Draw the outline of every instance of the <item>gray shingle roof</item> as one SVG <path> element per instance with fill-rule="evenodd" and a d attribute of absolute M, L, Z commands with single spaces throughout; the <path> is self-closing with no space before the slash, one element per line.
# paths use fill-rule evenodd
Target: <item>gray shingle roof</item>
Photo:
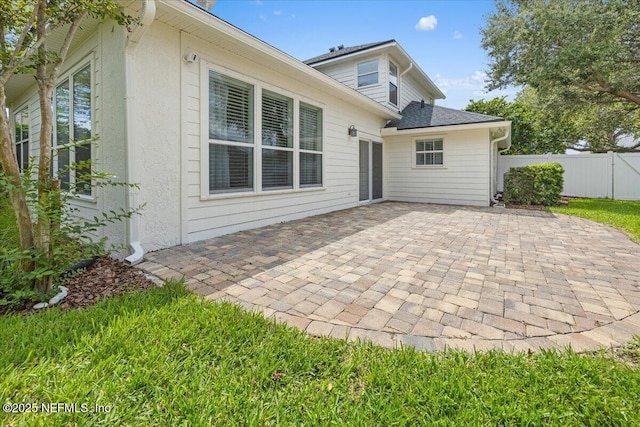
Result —
<path fill-rule="evenodd" d="M 504 119 L 498 117 L 432 105 L 426 103 L 421 108 L 421 103 L 413 100 L 401 113 L 403 117 L 399 120 L 392 120 L 384 127 L 389 128 L 396 128 L 399 130 L 442 126 L 468 124 L 503 121 Z"/>
<path fill-rule="evenodd" d="M 372 48 L 394 42 L 396 40 L 392 39 L 385 41 L 365 44 L 347 47 L 340 49 L 336 49 L 332 52 L 328 52 L 324 54 L 308 59 L 302 62 L 308 65 L 312 65 L 323 61 L 336 58 L 353 53 L 365 50 Z"/>

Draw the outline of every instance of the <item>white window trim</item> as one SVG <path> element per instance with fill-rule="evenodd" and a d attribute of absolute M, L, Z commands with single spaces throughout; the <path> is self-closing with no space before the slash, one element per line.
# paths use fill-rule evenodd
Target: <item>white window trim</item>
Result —
<path fill-rule="evenodd" d="M 388 62 L 388 69 L 387 80 L 389 85 L 391 84 L 391 66 L 393 65 L 396 69 L 396 99 L 397 102 L 394 104 L 390 99 L 390 93 L 389 86 L 387 88 L 387 99 L 389 104 L 395 107 L 398 107 L 400 103 L 400 75 L 399 68 L 396 63 L 395 63 L 389 59 Z"/>
<path fill-rule="evenodd" d="M 97 150 L 98 134 L 95 127 L 96 121 L 96 109 L 95 100 L 96 96 L 95 75 L 95 52 L 91 51 L 90 53 L 60 75 L 54 87 L 52 97 L 52 148 L 57 147 L 57 142 L 56 138 L 57 132 L 57 125 L 55 104 L 56 88 L 63 82 L 70 79 L 72 75 L 89 65 L 90 67 L 91 109 L 91 125 L 92 139 L 97 138 L 92 141 L 91 158 L 92 169 L 94 169 L 97 163 Z M 97 196 L 96 187 L 92 181 L 90 195 L 80 194 L 70 190 L 70 193 L 74 199 L 93 203 L 97 203 Z M 73 126 L 73 119 L 71 114 L 73 103 L 73 89 L 71 84 L 69 85 L 70 107 L 69 125 L 71 130 Z M 52 174 L 56 175 L 58 168 L 57 156 L 52 156 Z M 70 152 L 69 160 L 70 164 L 75 163 L 75 149 Z M 70 184 L 75 182 L 75 172 L 70 170 Z"/>
<path fill-rule="evenodd" d="M 444 135 L 425 135 L 423 136 L 419 136 L 412 138 L 411 147 L 412 168 L 417 169 L 447 169 L 447 158 L 446 139 Z M 441 139 L 443 143 L 443 147 L 442 151 L 443 157 L 443 165 L 418 165 L 416 161 L 417 148 L 416 144 L 418 140 L 426 140 L 434 140 Z M 440 152 L 437 150 L 433 152 Z"/>
<path fill-rule="evenodd" d="M 263 196 L 281 194 L 290 194 L 304 192 L 322 191 L 326 190 L 326 123 L 325 116 L 326 106 L 316 101 L 227 68 L 202 59 L 200 63 L 200 130 L 201 134 L 200 155 L 200 201 Z M 208 100 L 209 70 L 223 74 L 254 86 L 254 135 L 253 144 L 239 143 L 220 141 L 230 145 L 238 145 L 244 147 L 253 147 L 254 157 L 254 164 L 253 189 L 209 194 L 209 145 L 213 140 L 209 140 L 209 104 Z M 275 147 L 262 144 L 262 89 L 293 99 L 293 112 L 294 116 L 293 133 L 293 149 L 281 149 L 293 152 L 293 188 L 286 188 L 262 189 L 262 148 L 271 149 Z M 322 130 L 322 150 L 314 153 L 322 155 L 322 184 L 318 186 L 300 186 L 300 166 L 299 153 L 308 150 L 300 150 L 299 133 L 299 106 L 300 102 L 319 108 L 323 111 Z"/>
<path fill-rule="evenodd" d="M 381 84 L 380 71 L 380 58 L 374 58 L 358 62 L 355 65 L 355 85 L 356 89 L 358 89 L 378 86 Z M 374 62 L 375 60 L 377 63 L 377 68 L 375 72 L 371 72 L 362 74 L 362 76 L 373 74 L 378 74 L 378 80 L 376 83 L 360 86 L 358 84 L 359 77 L 361 76 L 358 71 L 358 66 L 362 64 L 370 62 Z"/>
<path fill-rule="evenodd" d="M 30 153 L 33 142 L 32 134 L 31 117 L 31 113 L 29 107 L 29 101 L 23 103 L 19 108 L 15 109 L 15 113 L 13 113 L 12 131 L 13 135 L 14 150 L 18 150 L 17 149 L 18 144 L 22 145 L 26 142 L 29 146 L 28 160 L 30 160 Z M 29 128 L 28 132 L 29 136 L 28 139 L 18 141 L 17 136 L 15 131 L 16 119 L 17 115 L 21 113 L 26 110 L 27 111 Z M 22 175 L 24 171 L 24 165 L 23 165 L 19 172 Z M 15 154 L 17 155 L 17 151 Z"/>

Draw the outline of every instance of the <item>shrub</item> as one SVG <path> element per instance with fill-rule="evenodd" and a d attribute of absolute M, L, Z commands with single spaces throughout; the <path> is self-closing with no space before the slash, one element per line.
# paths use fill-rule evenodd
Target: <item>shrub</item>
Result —
<path fill-rule="evenodd" d="M 564 168 L 558 163 L 545 163 L 541 164 L 520 167 L 513 167 L 505 174 L 504 185 L 504 202 L 511 203 L 529 205 L 538 205 L 551 206 L 558 205 L 563 187 L 563 178 Z"/>

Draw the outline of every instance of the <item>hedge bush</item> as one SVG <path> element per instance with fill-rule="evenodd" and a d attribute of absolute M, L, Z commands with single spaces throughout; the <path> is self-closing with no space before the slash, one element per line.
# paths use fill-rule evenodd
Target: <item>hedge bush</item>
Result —
<path fill-rule="evenodd" d="M 504 185 L 504 202 L 509 203 L 528 205 L 538 205 L 551 206 L 558 205 L 563 188 L 563 178 L 564 168 L 558 163 L 545 163 L 541 164 L 520 167 L 513 167 L 505 174 Z"/>

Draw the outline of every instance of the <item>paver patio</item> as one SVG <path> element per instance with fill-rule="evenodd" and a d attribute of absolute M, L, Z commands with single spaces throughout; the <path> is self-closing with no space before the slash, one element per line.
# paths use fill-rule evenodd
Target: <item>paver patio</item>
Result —
<path fill-rule="evenodd" d="M 408 345 L 427 350 L 439 350 L 448 347 L 483 350 L 499 347 L 508 351 L 524 351 L 571 345 L 576 352 L 621 345 L 640 333 L 640 247 L 614 228 L 583 219 L 538 211 L 384 202 L 246 231 L 147 254 L 140 268 L 163 279 L 185 277 L 189 289 L 210 299 L 231 301 L 306 331 L 311 335 L 370 340 L 387 347 Z"/>

